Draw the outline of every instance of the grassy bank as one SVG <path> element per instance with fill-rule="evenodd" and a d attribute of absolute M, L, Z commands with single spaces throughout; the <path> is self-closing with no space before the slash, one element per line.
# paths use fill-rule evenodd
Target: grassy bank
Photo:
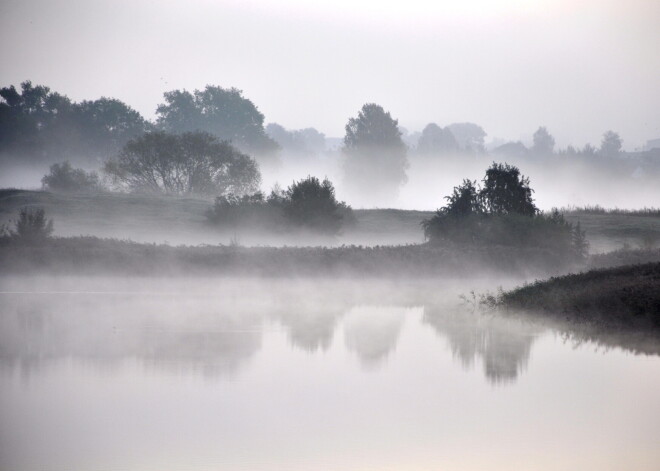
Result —
<path fill-rule="evenodd" d="M 0 225 L 16 216 L 22 206 L 41 206 L 55 222 L 55 235 L 65 237 L 85 235 L 107 238 L 130 239 L 135 241 L 193 245 L 202 244 L 227 244 L 235 238 L 243 245 L 333 245 L 382 245 L 417 244 L 424 241 L 420 224 L 422 220 L 431 216 L 432 212 L 388 209 L 355 210 L 356 224 L 345 229 L 339 237 L 331 239 L 306 234 L 276 234 L 229 228 L 223 230 L 207 224 L 204 212 L 212 206 L 212 201 L 202 199 L 120 194 L 76 195 L 57 194 L 46 192 L 18 190 L 0 190 Z M 660 247 L 660 213 L 655 210 L 628 211 L 587 208 L 566 208 L 565 213 L 566 220 L 573 223 L 580 222 L 591 245 L 591 253 L 607 252 L 623 247 L 652 249 Z"/>
<path fill-rule="evenodd" d="M 518 277 L 545 276 L 564 272 L 574 267 L 568 255 L 561 255 L 549 250 L 510 247 L 464 248 L 435 247 L 427 244 L 395 246 L 291 247 L 193 246 L 179 246 L 144 244 L 113 239 L 101 239 L 93 237 L 50 238 L 40 243 L 29 243 L 6 239 L 0 243 L 0 274 L 31 273 L 69 273 L 73 274 L 100 273 L 151 275 L 184 274 L 209 274 L 275 276 L 347 276 L 400 277 L 478 277 L 509 275 Z"/>
<path fill-rule="evenodd" d="M 496 303 L 507 309 L 538 312 L 547 316 L 600 328 L 660 332 L 660 262 L 596 270 L 539 281 L 500 295 Z"/>

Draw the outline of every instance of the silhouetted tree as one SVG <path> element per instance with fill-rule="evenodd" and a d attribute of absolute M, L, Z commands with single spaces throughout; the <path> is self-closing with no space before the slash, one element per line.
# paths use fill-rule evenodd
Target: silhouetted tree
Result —
<path fill-rule="evenodd" d="M 42 178 L 42 185 L 44 189 L 57 192 L 81 192 L 98 191 L 100 188 L 99 175 L 95 172 L 87 172 L 82 169 L 77 168 L 73 168 L 69 162 L 66 161 L 60 164 L 53 164 L 50 168 L 50 172 Z"/>
<path fill-rule="evenodd" d="M 345 165 L 345 176 L 347 186 L 352 193 L 368 194 L 376 204 L 394 200 L 400 187 L 406 180 L 406 170 L 408 166 L 406 146 L 402 140 L 397 121 L 379 105 L 371 103 L 364 105 L 356 118 L 350 118 L 345 128 L 345 132 L 343 152 L 347 157 Z"/>
<path fill-rule="evenodd" d="M 88 160 L 101 160 L 117 153 L 127 141 L 147 131 L 151 126 L 137 112 L 118 100 L 106 98 L 78 103 L 74 103 L 67 97 L 51 91 L 46 86 L 33 86 L 30 81 L 22 82 L 20 92 L 13 86 L 1 89 L 0 114 L 0 152 L 45 161 L 75 158 L 84 158 Z"/>
<path fill-rule="evenodd" d="M 322 153 L 325 149 L 325 135 L 313 128 L 308 128 L 290 131 L 276 123 L 269 123 L 266 127 L 266 133 L 271 138 L 281 147 L 284 153 L 306 156 Z"/>
<path fill-rule="evenodd" d="M 19 210 L 19 218 L 14 222 L 15 227 L 10 233 L 10 237 L 27 242 L 37 242 L 42 241 L 51 236 L 54 229 L 52 219 L 46 218 L 44 208 L 36 208 L 24 207 Z"/>
<path fill-rule="evenodd" d="M 506 214 L 513 213 L 532 216 L 538 212 L 538 208 L 534 205 L 532 197 L 533 190 L 529 187 L 529 178 L 522 176 L 518 168 L 507 164 L 503 164 L 493 163 L 487 170 L 479 195 L 486 211 L 493 214 Z"/>
<path fill-rule="evenodd" d="M 547 156 L 552 154 L 555 144 L 555 140 L 550 134 L 545 127 L 539 127 L 533 136 L 533 145 L 531 150 L 534 155 L 541 156 Z"/>
<path fill-rule="evenodd" d="M 423 155 L 445 155 L 457 151 L 459 146 L 457 141 L 449 128 L 442 128 L 434 123 L 430 123 L 423 130 L 417 145 L 417 152 Z"/>
<path fill-rule="evenodd" d="M 334 186 L 327 178 L 322 181 L 315 177 L 309 176 L 304 179 L 293 183 L 286 191 L 283 208 L 285 217 L 294 224 L 324 233 L 335 234 L 340 230 L 346 212 L 351 210 L 344 202 L 337 201 Z"/>
<path fill-rule="evenodd" d="M 610 130 L 604 133 L 601 144 L 599 152 L 601 156 L 614 158 L 619 156 L 621 151 L 622 146 L 622 142 L 623 142 L 618 133 L 614 132 Z"/>
<path fill-rule="evenodd" d="M 449 125 L 448 127 L 458 143 L 460 149 L 464 150 L 471 153 L 484 153 L 484 139 L 487 134 L 480 125 L 467 122 L 465 123 L 454 123 Z"/>
<path fill-rule="evenodd" d="M 264 127 L 264 116 L 257 108 L 252 101 L 242 96 L 242 91 L 235 88 L 226 89 L 218 86 L 207 85 L 204 90 L 196 90 L 192 93 L 185 90 L 173 90 L 164 94 L 165 102 L 157 107 L 158 125 L 161 129 L 173 133 L 178 133 L 196 131 L 204 131 L 212 134 L 220 139 L 229 141 L 240 150 L 259 156 L 274 153 L 278 148 L 277 143 L 267 136 Z"/>
<path fill-rule="evenodd" d="M 230 193 L 240 195 L 256 191 L 260 182 L 260 174 L 256 162 L 248 156 L 241 153 L 226 141 L 219 141 L 209 133 L 198 132 L 175 135 L 162 132 L 149 133 L 129 142 L 118 157 L 107 162 L 104 169 L 113 179 L 115 183 L 131 191 L 163 193 L 177 195 L 214 195 Z"/>
<path fill-rule="evenodd" d="M 497 147 L 490 152 L 494 155 L 508 157 L 524 157 L 528 155 L 529 151 L 525 145 L 522 142 L 519 141 L 515 142 L 508 142 Z"/>

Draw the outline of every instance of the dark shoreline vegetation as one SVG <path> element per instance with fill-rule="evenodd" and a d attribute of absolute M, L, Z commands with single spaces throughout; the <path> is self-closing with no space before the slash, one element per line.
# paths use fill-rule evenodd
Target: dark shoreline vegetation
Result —
<path fill-rule="evenodd" d="M 656 261 L 651 263 L 593 270 L 586 272 L 555 277 L 542 281 L 538 281 L 498 295 L 483 298 L 486 304 L 507 310 L 530 312 L 543 314 L 543 316 L 573 323 L 586 325 L 600 330 L 652 332 L 660 333 L 660 262 Z"/>

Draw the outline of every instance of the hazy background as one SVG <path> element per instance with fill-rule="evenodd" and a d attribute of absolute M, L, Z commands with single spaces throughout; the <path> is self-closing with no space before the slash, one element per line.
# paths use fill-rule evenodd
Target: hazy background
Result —
<path fill-rule="evenodd" d="M 528 142 L 539 125 L 546 125 L 556 138 L 557 146 L 598 144 L 604 130 L 615 129 L 624 140 L 624 150 L 634 150 L 660 135 L 660 57 L 656 51 L 660 40 L 660 3 L 653 0 L 614 1 L 604 0 L 571 1 L 469 0 L 460 2 L 411 0 L 406 2 L 337 0 L 264 2 L 252 1 L 61 1 L 3 0 L 0 4 L 0 38 L 4 44 L 0 83 L 6 86 L 28 80 L 49 86 L 74 100 L 93 99 L 103 95 L 119 98 L 151 120 L 165 90 L 202 88 L 208 83 L 241 88 L 266 116 L 266 122 L 276 122 L 293 129 L 315 127 L 329 137 L 342 137 L 344 124 L 366 102 L 380 103 L 409 130 L 421 130 L 426 123 L 476 122 L 488 132 L 486 143 L 495 138 Z"/>

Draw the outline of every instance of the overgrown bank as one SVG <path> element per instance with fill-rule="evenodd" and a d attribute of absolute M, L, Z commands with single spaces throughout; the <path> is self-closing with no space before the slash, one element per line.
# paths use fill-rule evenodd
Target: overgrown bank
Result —
<path fill-rule="evenodd" d="M 538 312 L 550 317 L 586 324 L 595 327 L 660 332 L 660 262 L 596 270 L 553 278 L 546 281 L 541 281 L 501 294 L 495 302 L 500 306 L 508 309 Z"/>

